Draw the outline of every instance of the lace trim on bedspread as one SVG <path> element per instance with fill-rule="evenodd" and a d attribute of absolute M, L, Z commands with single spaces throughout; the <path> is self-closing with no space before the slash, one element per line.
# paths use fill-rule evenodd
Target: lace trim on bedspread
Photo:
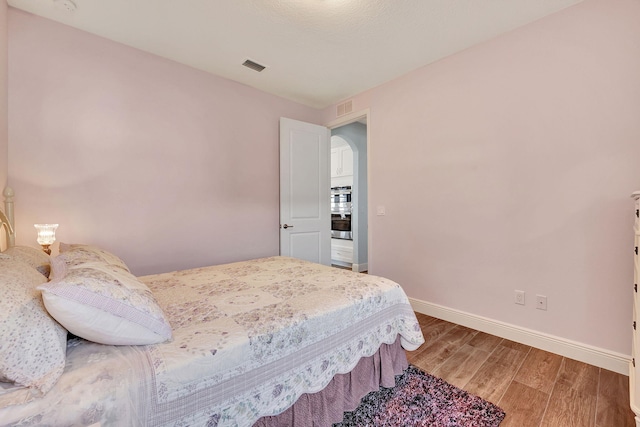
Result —
<path fill-rule="evenodd" d="M 415 341 L 416 333 L 415 317 L 410 305 L 398 304 L 378 312 L 340 334 L 332 336 L 279 360 L 225 381 L 202 389 L 189 395 L 188 399 L 180 399 L 180 411 L 191 415 L 170 420 L 176 401 L 160 404 L 152 410 L 153 416 L 148 422 L 151 426 L 162 425 L 185 426 L 189 425 L 232 426 L 251 426 L 260 417 L 278 414 L 290 407 L 303 393 L 312 393 L 322 390 L 336 374 L 346 373 L 353 369 L 361 358 L 373 355 L 382 344 L 392 344 L 400 334 L 402 341 L 411 346 L 410 342 Z M 235 394 L 235 398 L 219 402 L 229 393 Z M 281 366 L 293 366 L 286 372 L 282 372 Z"/>

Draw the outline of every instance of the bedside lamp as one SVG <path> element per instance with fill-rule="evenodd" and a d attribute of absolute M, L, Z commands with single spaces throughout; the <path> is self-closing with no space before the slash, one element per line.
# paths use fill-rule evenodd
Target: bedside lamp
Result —
<path fill-rule="evenodd" d="M 55 232 L 59 224 L 34 224 L 38 234 L 37 241 L 42 247 L 44 252 L 50 255 L 51 253 L 49 246 L 55 242 Z"/>

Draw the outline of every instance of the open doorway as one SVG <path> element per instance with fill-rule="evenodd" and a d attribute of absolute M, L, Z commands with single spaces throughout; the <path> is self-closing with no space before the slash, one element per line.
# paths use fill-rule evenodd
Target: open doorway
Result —
<path fill-rule="evenodd" d="M 373 266 L 369 248 L 371 241 L 368 224 L 368 217 L 371 210 L 368 205 L 368 180 L 370 141 L 368 123 L 369 111 L 352 113 L 323 126 L 298 121 L 286 118 L 280 118 L 280 255 L 303 259 L 327 265 L 331 265 L 331 256 L 330 173 L 330 147 L 331 131 L 335 129 L 352 149 L 353 161 L 352 208 L 353 221 L 352 242 L 352 257 L 348 268 L 360 272 L 368 271 Z M 354 128 L 361 128 L 355 133 Z"/>
<path fill-rule="evenodd" d="M 331 191 L 332 223 L 331 258 L 332 265 L 343 268 L 348 268 L 357 272 L 367 272 L 369 267 L 368 250 L 368 191 L 367 114 L 345 123 L 339 123 L 331 127 Z"/>

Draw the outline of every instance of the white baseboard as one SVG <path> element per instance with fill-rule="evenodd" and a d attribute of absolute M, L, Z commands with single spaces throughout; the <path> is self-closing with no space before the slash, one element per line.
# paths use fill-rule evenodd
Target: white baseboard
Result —
<path fill-rule="evenodd" d="M 487 333 L 537 348 L 625 375 L 629 375 L 629 368 L 630 356 L 603 349 L 525 328 L 427 302 L 409 297 L 412 306 L 415 311 L 424 314 Z"/>

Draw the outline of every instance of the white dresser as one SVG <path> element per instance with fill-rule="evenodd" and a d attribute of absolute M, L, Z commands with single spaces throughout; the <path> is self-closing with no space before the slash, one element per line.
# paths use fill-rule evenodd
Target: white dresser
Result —
<path fill-rule="evenodd" d="M 635 208 L 634 217 L 635 221 L 634 228 L 635 239 L 634 250 L 634 273 L 633 296 L 633 324 L 632 359 L 629 366 L 630 392 L 630 398 L 631 408 L 636 415 L 635 417 L 636 427 L 640 427 L 640 334 L 640 323 L 638 317 L 638 313 L 640 309 L 640 303 L 638 291 L 638 286 L 640 283 L 640 258 L 638 254 L 640 243 L 640 191 L 637 191 L 632 194 L 635 202 Z"/>

